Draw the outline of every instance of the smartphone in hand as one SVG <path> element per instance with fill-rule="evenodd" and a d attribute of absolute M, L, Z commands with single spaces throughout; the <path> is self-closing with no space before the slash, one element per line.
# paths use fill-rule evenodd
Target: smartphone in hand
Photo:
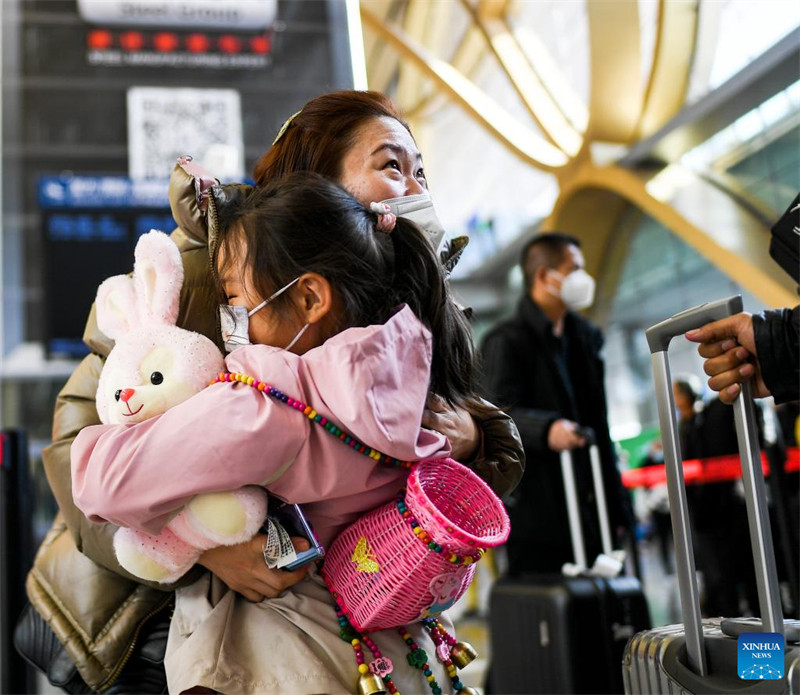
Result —
<path fill-rule="evenodd" d="M 281 568 L 287 571 L 293 571 L 315 560 L 324 557 L 325 552 L 310 524 L 303 513 L 299 505 L 286 503 L 270 496 L 268 511 L 268 516 L 283 527 L 289 536 L 304 537 L 311 545 L 307 550 L 295 552 L 297 556 L 295 560 Z"/>

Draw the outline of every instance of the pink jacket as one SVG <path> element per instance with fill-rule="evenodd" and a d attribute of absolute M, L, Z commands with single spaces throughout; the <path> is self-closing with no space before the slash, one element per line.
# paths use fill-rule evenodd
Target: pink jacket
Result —
<path fill-rule="evenodd" d="M 135 425 L 98 425 L 82 429 L 71 449 L 74 501 L 91 521 L 104 520 L 156 534 L 196 493 L 233 490 L 250 483 L 267 487 L 277 497 L 302 505 L 323 546 L 331 542 L 338 532 L 361 514 L 390 500 L 402 485 L 406 474 L 354 451 L 299 412 L 244 384 L 217 383 L 159 416 Z M 420 426 L 428 390 L 431 353 L 431 335 L 406 306 L 384 324 L 346 330 L 301 356 L 276 348 L 258 345 L 239 348 L 226 358 L 227 370 L 249 374 L 306 403 L 357 439 L 397 459 L 412 460 L 449 455 L 447 437 Z"/>

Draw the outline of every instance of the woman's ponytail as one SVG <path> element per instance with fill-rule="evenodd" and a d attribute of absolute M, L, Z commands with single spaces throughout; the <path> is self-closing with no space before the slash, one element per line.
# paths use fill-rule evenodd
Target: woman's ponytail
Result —
<path fill-rule="evenodd" d="M 452 404 L 463 406 L 474 399 L 474 352 L 471 333 L 467 319 L 452 299 L 443 268 L 423 231 L 413 223 L 400 217 L 390 235 L 394 253 L 394 276 L 391 280 L 392 289 L 398 303 L 406 303 L 431 332 L 433 339 L 433 355 L 431 373 L 431 390 Z"/>

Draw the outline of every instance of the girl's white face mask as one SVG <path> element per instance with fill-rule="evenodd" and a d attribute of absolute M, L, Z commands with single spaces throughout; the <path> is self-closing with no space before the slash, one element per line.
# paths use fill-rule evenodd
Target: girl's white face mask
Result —
<path fill-rule="evenodd" d="M 427 192 L 413 195 L 392 198 L 377 202 L 389 206 L 391 213 L 398 217 L 402 217 L 413 222 L 428 234 L 430 242 L 434 250 L 438 253 L 445 238 L 446 232 L 436 214 L 431 197 Z"/>
<path fill-rule="evenodd" d="M 576 269 L 568 274 L 566 277 L 557 271 L 551 270 L 554 275 L 562 279 L 560 291 L 560 296 L 565 305 L 572 310 L 580 310 L 589 307 L 594 302 L 595 285 L 595 281 L 584 269 Z"/>
<path fill-rule="evenodd" d="M 221 331 L 225 349 L 230 352 L 239 347 L 251 344 L 249 336 L 249 318 L 259 311 L 298 281 L 299 276 L 249 311 L 244 306 L 219 305 Z M 296 335 L 284 349 L 289 350 L 305 332 L 310 324 L 306 324 Z"/>

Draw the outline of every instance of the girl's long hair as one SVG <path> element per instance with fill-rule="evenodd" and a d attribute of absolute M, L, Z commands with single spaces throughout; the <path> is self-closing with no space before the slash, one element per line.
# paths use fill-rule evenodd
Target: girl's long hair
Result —
<path fill-rule="evenodd" d="M 378 216 L 360 203 L 338 185 L 319 175 L 298 173 L 256 187 L 222 224 L 217 251 L 223 250 L 225 259 L 236 259 L 240 249 L 244 248 L 243 267 L 261 296 L 267 297 L 303 273 L 314 272 L 328 279 L 338 300 L 339 321 L 336 330 L 382 323 L 389 319 L 399 305 L 406 303 L 432 334 L 433 350 L 430 389 L 452 404 L 465 405 L 474 402 L 474 352 L 468 322 L 451 297 L 443 269 L 424 232 L 408 220 L 398 218 L 394 230 L 389 234 L 377 231 Z M 271 305 L 277 312 L 289 312 L 290 291 L 277 297 Z"/>

